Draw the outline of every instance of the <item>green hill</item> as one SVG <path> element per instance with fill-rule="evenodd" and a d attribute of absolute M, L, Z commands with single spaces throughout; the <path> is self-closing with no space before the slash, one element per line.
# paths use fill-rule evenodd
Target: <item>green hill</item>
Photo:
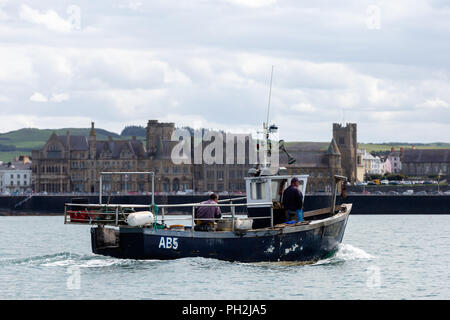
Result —
<path fill-rule="evenodd" d="M 418 149 L 450 149 L 450 143 L 437 142 L 433 143 L 409 143 L 393 142 L 388 143 L 359 143 L 359 149 L 365 150 L 370 153 L 371 152 L 375 152 L 390 151 L 393 146 L 397 152 L 400 148 L 411 149 L 414 145 Z"/>

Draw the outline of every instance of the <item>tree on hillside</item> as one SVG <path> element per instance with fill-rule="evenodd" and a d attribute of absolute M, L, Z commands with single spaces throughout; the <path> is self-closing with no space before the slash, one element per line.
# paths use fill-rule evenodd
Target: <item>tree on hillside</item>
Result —
<path fill-rule="evenodd" d="M 126 126 L 122 131 L 120 135 L 123 136 L 135 136 L 146 137 L 146 130 L 144 127 L 140 126 Z"/>

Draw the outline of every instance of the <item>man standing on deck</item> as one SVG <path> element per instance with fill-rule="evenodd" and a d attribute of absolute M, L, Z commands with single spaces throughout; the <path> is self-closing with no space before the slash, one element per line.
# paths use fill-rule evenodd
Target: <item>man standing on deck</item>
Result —
<path fill-rule="evenodd" d="M 213 218 L 221 218 L 221 209 L 217 206 L 199 206 L 196 211 L 195 217 L 200 219 Z M 214 220 L 196 220 L 194 230 L 199 231 L 213 231 L 214 224 Z M 218 196 L 214 193 L 212 193 L 209 200 L 201 202 L 201 204 L 218 204 Z"/>
<path fill-rule="evenodd" d="M 302 213 L 303 201 L 303 197 L 302 193 L 299 188 L 300 184 L 298 178 L 295 177 L 291 179 L 291 185 L 284 191 L 283 196 L 283 201 L 282 199 L 283 206 L 286 211 L 286 217 L 288 221 L 294 220 L 301 221 L 303 220 L 303 216 L 299 217 L 298 213 Z"/>

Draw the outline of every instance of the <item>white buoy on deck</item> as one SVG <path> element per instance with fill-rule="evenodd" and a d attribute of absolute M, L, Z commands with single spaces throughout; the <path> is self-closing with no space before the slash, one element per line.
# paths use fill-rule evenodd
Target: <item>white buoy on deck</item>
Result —
<path fill-rule="evenodd" d="M 148 211 L 139 211 L 141 212 L 136 212 L 129 214 L 126 220 L 126 222 L 129 226 L 133 226 L 134 227 L 146 225 L 151 224 L 154 222 L 154 216 L 152 212 Z"/>

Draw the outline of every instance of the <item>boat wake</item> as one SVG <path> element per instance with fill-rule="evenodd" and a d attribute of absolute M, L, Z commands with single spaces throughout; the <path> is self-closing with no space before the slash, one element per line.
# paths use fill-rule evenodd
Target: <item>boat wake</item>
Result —
<path fill-rule="evenodd" d="M 361 260 L 371 260 L 377 257 L 366 252 L 362 249 L 356 247 L 349 244 L 339 244 L 338 248 L 333 255 L 325 259 L 320 260 L 313 264 L 314 266 L 321 265 L 335 264 L 344 262 L 348 261 Z"/>
<path fill-rule="evenodd" d="M 152 260 L 143 260 L 119 259 L 89 254 L 82 255 L 68 252 L 62 252 L 53 254 L 29 257 L 25 258 L 1 261 L 0 264 L 5 265 L 25 266 L 36 267 L 65 267 L 74 266 L 82 268 L 98 268 L 119 266 L 120 267 L 133 267 L 139 265 L 153 263 L 157 263 L 160 261 Z"/>
<path fill-rule="evenodd" d="M 285 267 L 308 266 L 316 266 L 331 265 L 343 263 L 348 261 L 365 260 L 371 260 L 377 258 L 361 249 L 356 247 L 349 244 L 340 244 L 335 252 L 330 256 L 326 258 L 316 261 L 289 261 L 267 262 L 243 263 L 238 264 L 245 265 L 252 265 L 264 267 Z"/>
<path fill-rule="evenodd" d="M 145 267 L 167 263 L 167 261 L 161 260 L 144 260 L 120 259 L 92 254 L 79 254 L 68 252 L 62 252 L 58 253 L 17 259 L 10 259 L 0 260 L 0 266 L 18 266 L 41 267 L 67 267 L 74 266 L 82 268 L 96 268 L 115 267 L 128 268 Z M 305 265 L 316 266 L 330 265 L 337 264 L 349 261 L 362 260 L 371 260 L 377 258 L 361 249 L 349 244 L 340 244 L 336 252 L 328 258 L 313 262 L 266 262 L 252 263 L 249 265 L 272 266 L 276 265 L 285 266 L 301 266 Z M 225 262 L 214 259 L 198 258 L 189 258 L 188 260 L 196 266 L 202 269 L 210 269 L 212 265 L 216 267 L 220 266 Z"/>

